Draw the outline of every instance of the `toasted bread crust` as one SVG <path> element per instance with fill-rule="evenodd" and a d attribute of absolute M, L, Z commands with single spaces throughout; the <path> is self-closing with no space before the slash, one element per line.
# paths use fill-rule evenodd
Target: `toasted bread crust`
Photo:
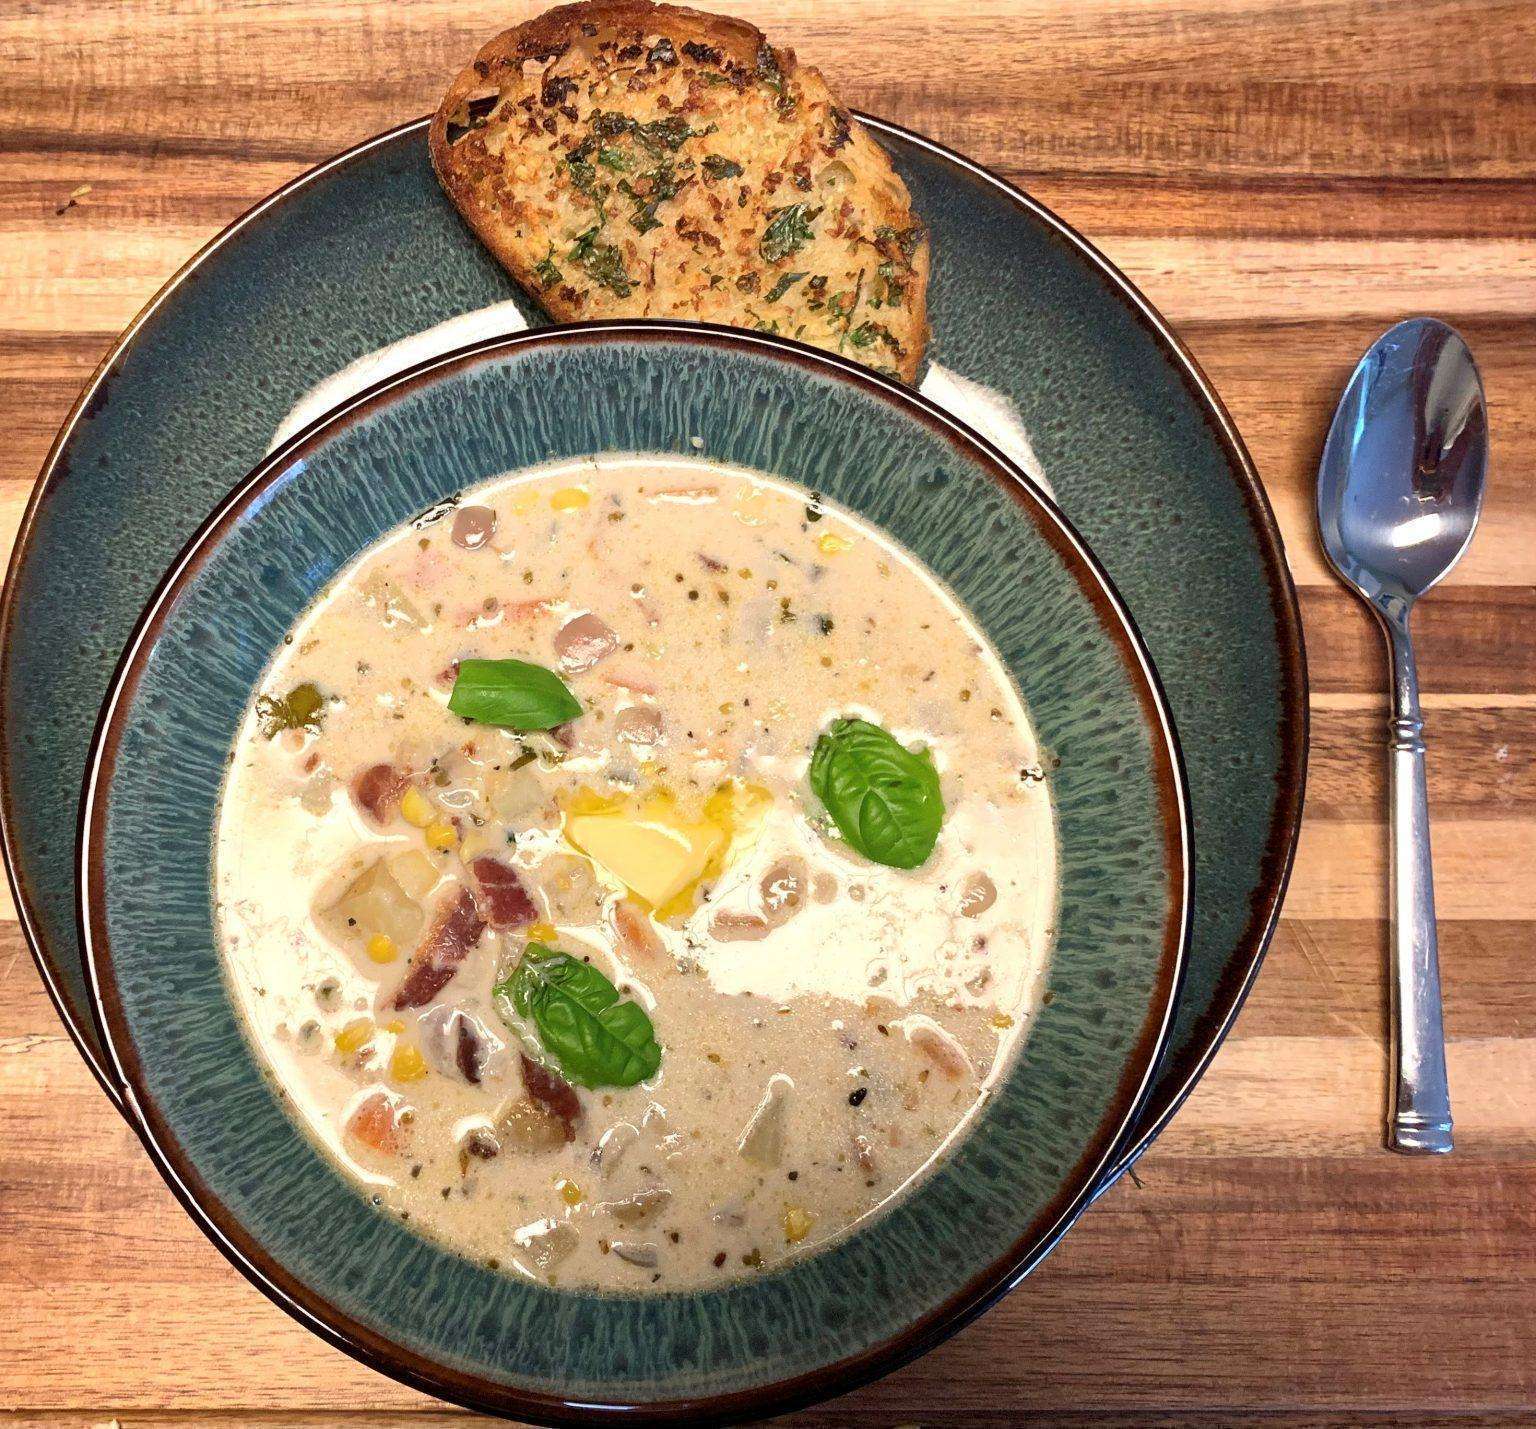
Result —
<path fill-rule="evenodd" d="M 927 238 L 890 160 L 863 128 L 836 104 L 820 75 L 744 21 L 645 0 L 586 0 L 553 9 L 491 40 L 455 80 L 430 125 L 429 144 L 438 178 L 471 228 L 511 273 L 558 320 L 647 315 L 698 318 L 798 337 L 912 381 L 926 345 Z"/>

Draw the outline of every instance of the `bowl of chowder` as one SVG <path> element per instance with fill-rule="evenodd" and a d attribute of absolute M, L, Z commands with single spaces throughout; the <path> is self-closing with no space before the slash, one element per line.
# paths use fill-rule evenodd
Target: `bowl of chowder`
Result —
<path fill-rule="evenodd" d="M 148 607 L 105 707 L 81 815 L 81 921 L 107 1042 L 149 1151 L 189 1210 L 245 1274 L 314 1329 L 375 1366 L 463 1404 L 552 1423 L 617 1413 L 669 1421 L 757 1416 L 841 1390 L 921 1352 L 1020 1280 L 1077 1216 L 1141 1098 L 1166 1033 L 1188 926 L 1188 821 L 1177 744 L 1148 656 L 1103 571 L 1053 505 L 994 449 L 900 385 L 787 342 L 685 324 L 623 323 L 523 333 L 431 361 L 345 405 L 272 454 L 195 536 Z"/>

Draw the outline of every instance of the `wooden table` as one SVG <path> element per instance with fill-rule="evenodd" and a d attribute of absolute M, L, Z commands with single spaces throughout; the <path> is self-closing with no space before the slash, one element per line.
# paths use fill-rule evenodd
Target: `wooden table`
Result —
<path fill-rule="evenodd" d="M 1308 818 L 1284 921 L 1252 1000 L 1204 1083 L 1137 1171 L 1105 1197 L 1021 1291 L 920 1364 L 798 1420 L 806 1424 L 1010 1424 L 1032 1410 L 1057 1423 L 1536 1420 L 1536 232 L 1536 5 L 1530 0 L 925 0 L 745 0 L 736 7 L 821 66 L 850 101 L 949 142 L 1026 187 L 1100 244 L 1180 330 L 1234 411 L 1283 525 L 1307 623 L 1314 737 Z M 0 0 L 0 526 L 7 548 L 50 437 L 113 337 L 193 249 L 269 190 L 340 148 L 425 110 L 479 39 L 537 9 L 525 0 Z M 24 1424 L 411 1426 L 462 1424 L 468 1417 L 370 1372 L 307 1334 L 250 1288 L 193 1229 L 83 1068 L 49 1005 L 7 905 L 0 940 L 0 1405 Z M 1368 618 L 1325 575 L 1308 514 L 1314 465 L 1333 400 L 1358 353 L 1388 323 L 1417 311 L 1452 320 L 1472 343 L 1486 377 L 1495 440 L 1489 505 L 1473 552 L 1422 611 L 1420 654 L 1425 683 L 1457 1155 L 1434 1164 L 1383 1152 L 1385 867 L 1382 656 Z"/>

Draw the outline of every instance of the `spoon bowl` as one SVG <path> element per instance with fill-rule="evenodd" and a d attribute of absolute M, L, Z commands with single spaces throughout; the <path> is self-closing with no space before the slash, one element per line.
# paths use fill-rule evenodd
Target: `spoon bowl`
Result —
<path fill-rule="evenodd" d="M 1386 614 L 1403 611 L 1445 576 L 1469 545 L 1481 511 L 1487 463 L 1487 412 L 1479 372 L 1464 340 L 1451 328 L 1435 319 L 1417 318 L 1396 325 L 1375 342 L 1358 364 L 1336 413 L 1324 451 L 1319 476 L 1318 511 L 1324 551 L 1341 577 Z"/>

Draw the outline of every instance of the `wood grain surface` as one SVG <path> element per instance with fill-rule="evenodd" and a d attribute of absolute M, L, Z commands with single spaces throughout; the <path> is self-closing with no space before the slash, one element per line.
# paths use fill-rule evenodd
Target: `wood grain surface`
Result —
<path fill-rule="evenodd" d="M 1232 409 L 1279 513 L 1302 598 L 1313 680 L 1313 774 L 1304 835 L 1285 918 L 1253 998 L 1207 1078 L 1136 1172 L 1104 1197 L 1031 1281 L 980 1322 L 914 1366 L 794 1421 L 806 1425 L 1011 1425 L 1030 1415 L 1064 1425 L 1536 1422 L 1536 181 L 1536 5 L 1530 0 L 745 0 L 735 7 L 820 66 L 849 102 L 932 134 L 1020 183 L 1099 243 L 1182 332 Z M 0 0 L 0 549 L 8 548 L 49 439 L 115 334 L 193 250 L 265 193 L 333 152 L 434 106 L 440 88 L 486 35 L 533 12 L 528 0 Z M 0 1401 L 16 1425 L 448 1428 L 472 1418 L 360 1367 L 289 1321 L 229 1268 L 181 1212 L 79 1061 L 44 994 L 8 904 L 0 915 Z M 1439 1163 L 1398 1159 L 1383 1151 L 1385 902 L 1382 651 L 1365 614 L 1325 576 L 1309 517 L 1313 469 L 1333 401 L 1354 359 L 1383 326 L 1415 311 L 1455 322 L 1481 360 L 1494 429 L 1491 494 L 1477 543 L 1420 620 L 1457 1154 Z"/>

